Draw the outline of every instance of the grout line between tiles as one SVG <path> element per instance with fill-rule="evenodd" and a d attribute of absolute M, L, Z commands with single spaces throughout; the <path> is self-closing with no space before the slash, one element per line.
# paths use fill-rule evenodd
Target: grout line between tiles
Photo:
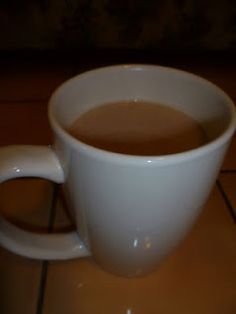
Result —
<path fill-rule="evenodd" d="M 225 174 L 236 173 L 236 169 L 224 169 L 226 170 L 221 170 L 220 173 Z"/>
<path fill-rule="evenodd" d="M 42 263 L 41 273 L 40 280 L 38 297 L 36 310 L 36 314 L 43 314 L 43 310 L 45 294 L 45 290 L 47 281 L 48 263 L 49 262 L 44 260 Z M 52 233 L 56 214 L 56 204 L 58 196 L 58 192 L 59 190 L 58 185 L 54 184 L 53 189 L 51 208 L 49 219 L 48 228 L 48 233 Z"/>
<path fill-rule="evenodd" d="M 14 104 L 15 102 L 15 104 L 20 103 L 18 104 L 22 103 L 31 104 L 32 102 L 34 103 L 38 103 L 36 102 L 40 103 L 45 102 L 49 100 L 50 95 L 47 96 L 49 97 L 41 98 L 34 98 L 30 99 L 32 98 L 26 99 L 1 99 L 0 97 L 0 105 Z"/>
<path fill-rule="evenodd" d="M 52 201 L 50 215 L 49 220 L 48 231 L 50 234 L 53 230 L 54 223 L 56 215 L 56 205 L 59 193 L 59 186 L 58 184 L 54 184 L 53 191 Z"/>
<path fill-rule="evenodd" d="M 226 193 L 225 192 L 221 183 L 220 180 L 217 180 L 216 184 L 222 196 L 227 207 L 229 211 L 230 215 L 236 225 L 236 212 L 235 212 L 233 207 Z"/>
<path fill-rule="evenodd" d="M 45 291 L 47 275 L 48 262 L 46 261 L 42 261 L 41 275 L 40 278 L 39 291 L 37 303 L 36 314 L 41 314 L 43 313 L 43 309 L 44 301 Z"/>

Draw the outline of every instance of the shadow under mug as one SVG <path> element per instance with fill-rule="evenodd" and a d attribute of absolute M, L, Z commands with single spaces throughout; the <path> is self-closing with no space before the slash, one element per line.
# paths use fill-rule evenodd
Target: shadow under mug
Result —
<path fill-rule="evenodd" d="M 33 146 L 9 146 L 0 148 L 0 182 L 19 177 L 40 177 L 62 184 L 68 205 L 76 223 L 76 231 L 63 234 L 37 234 L 22 230 L 12 224 L 2 217 L 0 221 L 0 244 L 13 252 L 30 258 L 45 259 L 64 259 L 77 258 L 91 255 L 105 269 L 118 275 L 130 277 L 144 274 L 153 270 L 179 244 L 195 221 L 209 194 L 218 174 L 227 149 L 236 127 L 236 117 L 235 108 L 229 97 L 219 88 L 202 78 L 186 72 L 164 67 L 148 65 L 118 65 L 88 71 L 69 80 L 59 87 L 52 96 L 49 103 L 49 116 L 50 124 L 55 136 L 53 147 Z M 180 153 L 162 156 L 135 156 L 110 152 L 87 145 L 70 136 L 66 130 L 81 113 L 101 104 L 134 99 L 138 99 L 165 104 L 183 111 L 200 122 L 210 141 L 206 144 L 195 149 Z"/>

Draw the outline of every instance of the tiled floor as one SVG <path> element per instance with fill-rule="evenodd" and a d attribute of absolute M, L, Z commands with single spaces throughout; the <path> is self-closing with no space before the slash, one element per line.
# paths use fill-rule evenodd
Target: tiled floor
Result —
<path fill-rule="evenodd" d="M 180 313 L 203 314 L 236 314 L 236 157 L 236 136 L 225 161 L 219 178 L 201 215 L 190 234 L 178 248 L 162 265 L 156 272 L 143 278 L 125 279 L 108 274 L 95 265 L 91 258 L 61 262 L 35 261 L 20 257 L 0 248 L 0 314 L 89 314 L 93 313 L 134 314 L 144 313 L 149 314 L 159 313 L 164 314 Z M 0 145 L 13 144 L 48 144 L 52 139 L 46 115 L 46 105 L 48 97 L 57 85 L 77 72 L 73 67 L 24 69 L 20 67 L 16 69 L 6 69 L 0 73 Z M 44 230 L 62 230 L 70 227 L 70 222 L 58 196 L 58 188 L 48 181 L 32 179 L 23 179 L 5 183 L 0 186 L 0 209 L 2 213 L 15 222 L 29 229 Z M 232 98 L 236 99 L 234 86 L 236 78 L 235 71 L 230 72 L 222 66 L 218 70 L 214 67 L 204 68 L 184 66 L 188 69 L 201 74 L 217 83 L 230 94 Z"/>

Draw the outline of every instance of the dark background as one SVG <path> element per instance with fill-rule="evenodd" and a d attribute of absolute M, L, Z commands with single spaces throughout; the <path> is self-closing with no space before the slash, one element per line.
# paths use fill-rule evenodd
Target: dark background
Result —
<path fill-rule="evenodd" d="M 89 63 L 103 64 L 121 62 L 145 62 L 156 63 L 160 61 L 169 63 L 177 59 L 192 59 L 195 63 L 208 58 L 217 58 L 217 62 L 233 62 L 236 49 L 236 0 L 230 0 L 165 0 L 45 0 L 0 0 L 0 62 L 3 64 L 20 60 L 43 62 L 48 61 L 52 63 L 62 62 Z"/>

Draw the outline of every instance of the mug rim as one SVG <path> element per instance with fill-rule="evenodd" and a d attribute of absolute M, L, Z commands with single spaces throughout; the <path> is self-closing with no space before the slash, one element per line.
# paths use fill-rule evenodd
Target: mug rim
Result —
<path fill-rule="evenodd" d="M 149 164 L 158 163 L 163 165 L 185 161 L 188 159 L 192 159 L 210 152 L 225 144 L 232 136 L 236 128 L 236 109 L 233 101 L 226 92 L 214 83 L 196 74 L 183 70 L 172 67 L 151 64 L 133 63 L 129 64 L 122 64 L 99 67 L 80 73 L 69 79 L 57 87 L 50 97 L 48 105 L 48 117 L 53 131 L 61 137 L 64 141 L 69 142 L 71 146 L 77 150 L 80 150 L 95 157 L 110 160 L 122 162 L 130 162 L 134 164 Z M 97 72 L 122 68 L 126 69 L 129 68 L 138 70 L 159 69 L 191 77 L 196 81 L 200 81 L 214 90 L 224 98 L 229 110 L 230 120 L 225 130 L 218 136 L 214 139 L 196 148 L 185 151 L 172 154 L 160 155 L 136 155 L 114 152 L 92 146 L 81 141 L 75 138 L 66 131 L 57 120 L 53 113 L 53 106 L 56 106 L 53 102 L 55 96 L 67 86 L 82 78 Z"/>

